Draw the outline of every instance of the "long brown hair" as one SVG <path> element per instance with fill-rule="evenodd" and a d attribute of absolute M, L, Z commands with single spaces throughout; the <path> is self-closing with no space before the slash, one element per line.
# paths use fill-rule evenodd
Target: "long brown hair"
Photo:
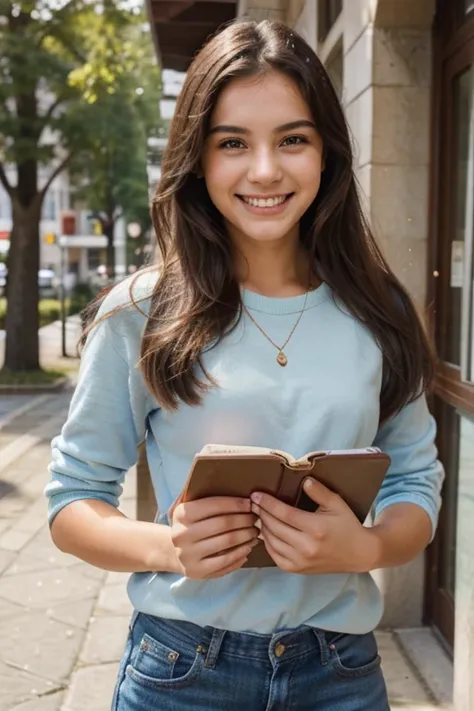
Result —
<path fill-rule="evenodd" d="M 387 419 L 424 391 L 432 380 L 433 360 L 430 346 L 410 298 L 384 260 L 362 212 L 353 169 L 353 157 L 348 129 L 338 98 L 323 66 L 306 42 L 295 32 L 282 23 L 244 21 L 230 25 L 210 40 L 193 61 L 178 100 L 162 168 L 162 176 L 152 203 L 152 216 L 162 260 L 161 275 L 152 294 L 149 316 L 142 342 L 140 366 L 148 386 L 163 407 L 173 409 L 183 402 L 196 405 L 213 382 L 204 369 L 201 359 L 203 349 L 215 344 L 237 324 L 242 312 L 240 290 L 234 276 L 231 246 L 220 214 L 211 202 L 204 181 L 198 177 L 199 164 L 212 112 L 223 88 L 235 78 L 276 70 L 290 76 L 298 86 L 312 113 L 325 149 L 325 168 L 317 197 L 301 220 L 300 238 L 315 267 L 353 315 L 371 331 L 383 354 L 384 376 L 381 397 L 381 420 Z"/>

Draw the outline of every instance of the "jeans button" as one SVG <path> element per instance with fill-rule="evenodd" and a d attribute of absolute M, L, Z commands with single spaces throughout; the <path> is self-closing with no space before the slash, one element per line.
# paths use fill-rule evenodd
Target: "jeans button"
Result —
<path fill-rule="evenodd" d="M 276 657 L 280 657 L 284 654 L 285 650 L 285 646 L 281 643 L 278 643 L 275 647 L 275 653 Z"/>

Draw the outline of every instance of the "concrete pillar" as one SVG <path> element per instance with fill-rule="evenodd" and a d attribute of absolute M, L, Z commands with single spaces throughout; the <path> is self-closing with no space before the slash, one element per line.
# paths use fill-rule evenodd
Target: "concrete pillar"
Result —
<path fill-rule="evenodd" d="M 240 0 L 238 7 L 238 16 L 248 16 L 251 20 L 261 21 L 267 19 L 285 21 L 288 3 L 287 0 Z"/>
<path fill-rule="evenodd" d="M 357 173 L 374 231 L 391 267 L 410 292 L 421 312 L 425 306 L 428 227 L 429 149 L 431 78 L 431 29 L 435 2 L 422 0 L 359 0 L 344 0 L 344 98 L 346 114 L 353 134 Z M 375 576 L 385 598 L 385 613 L 382 625 L 389 627 L 416 626 L 422 624 L 424 576 L 424 555 L 405 567 L 375 572 Z"/>

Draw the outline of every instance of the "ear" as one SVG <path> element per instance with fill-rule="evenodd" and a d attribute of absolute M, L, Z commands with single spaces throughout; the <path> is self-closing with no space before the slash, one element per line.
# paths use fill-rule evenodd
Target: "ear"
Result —
<path fill-rule="evenodd" d="M 194 171 L 197 179 L 202 179 L 204 176 L 201 165 L 199 164 Z"/>

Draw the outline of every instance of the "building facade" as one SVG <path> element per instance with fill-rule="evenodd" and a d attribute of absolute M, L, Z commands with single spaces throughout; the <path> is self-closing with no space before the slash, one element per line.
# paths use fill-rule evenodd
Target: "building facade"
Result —
<path fill-rule="evenodd" d="M 210 34 L 231 16 L 281 20 L 303 35 L 324 63 L 343 104 L 353 138 L 356 172 L 367 213 L 379 242 L 392 268 L 409 290 L 436 341 L 439 356 L 432 405 L 438 424 L 438 444 L 446 472 L 443 507 L 436 539 L 425 554 L 408 566 L 374 573 L 386 601 L 382 626 L 396 630 L 397 638 L 439 700 L 453 703 L 455 711 L 474 711 L 474 421 L 474 0 L 227 0 L 180 2 L 148 0 L 150 19 L 164 67 L 184 71 L 202 42 L 203 32 Z"/>
<path fill-rule="evenodd" d="M 470 711 L 474 709 L 474 458 L 474 6 L 473 0 L 254 0 L 240 0 L 237 13 L 259 19 L 270 17 L 286 22 L 306 38 L 324 62 L 343 103 L 353 138 L 357 175 L 371 223 L 389 263 L 411 293 L 436 341 L 439 359 L 432 406 L 438 422 L 440 453 L 446 468 L 444 503 L 436 539 L 426 554 L 406 567 L 374 573 L 385 596 L 385 614 L 382 625 L 398 630 L 398 638 L 437 696 L 446 701 L 452 692 L 456 711 Z"/>

